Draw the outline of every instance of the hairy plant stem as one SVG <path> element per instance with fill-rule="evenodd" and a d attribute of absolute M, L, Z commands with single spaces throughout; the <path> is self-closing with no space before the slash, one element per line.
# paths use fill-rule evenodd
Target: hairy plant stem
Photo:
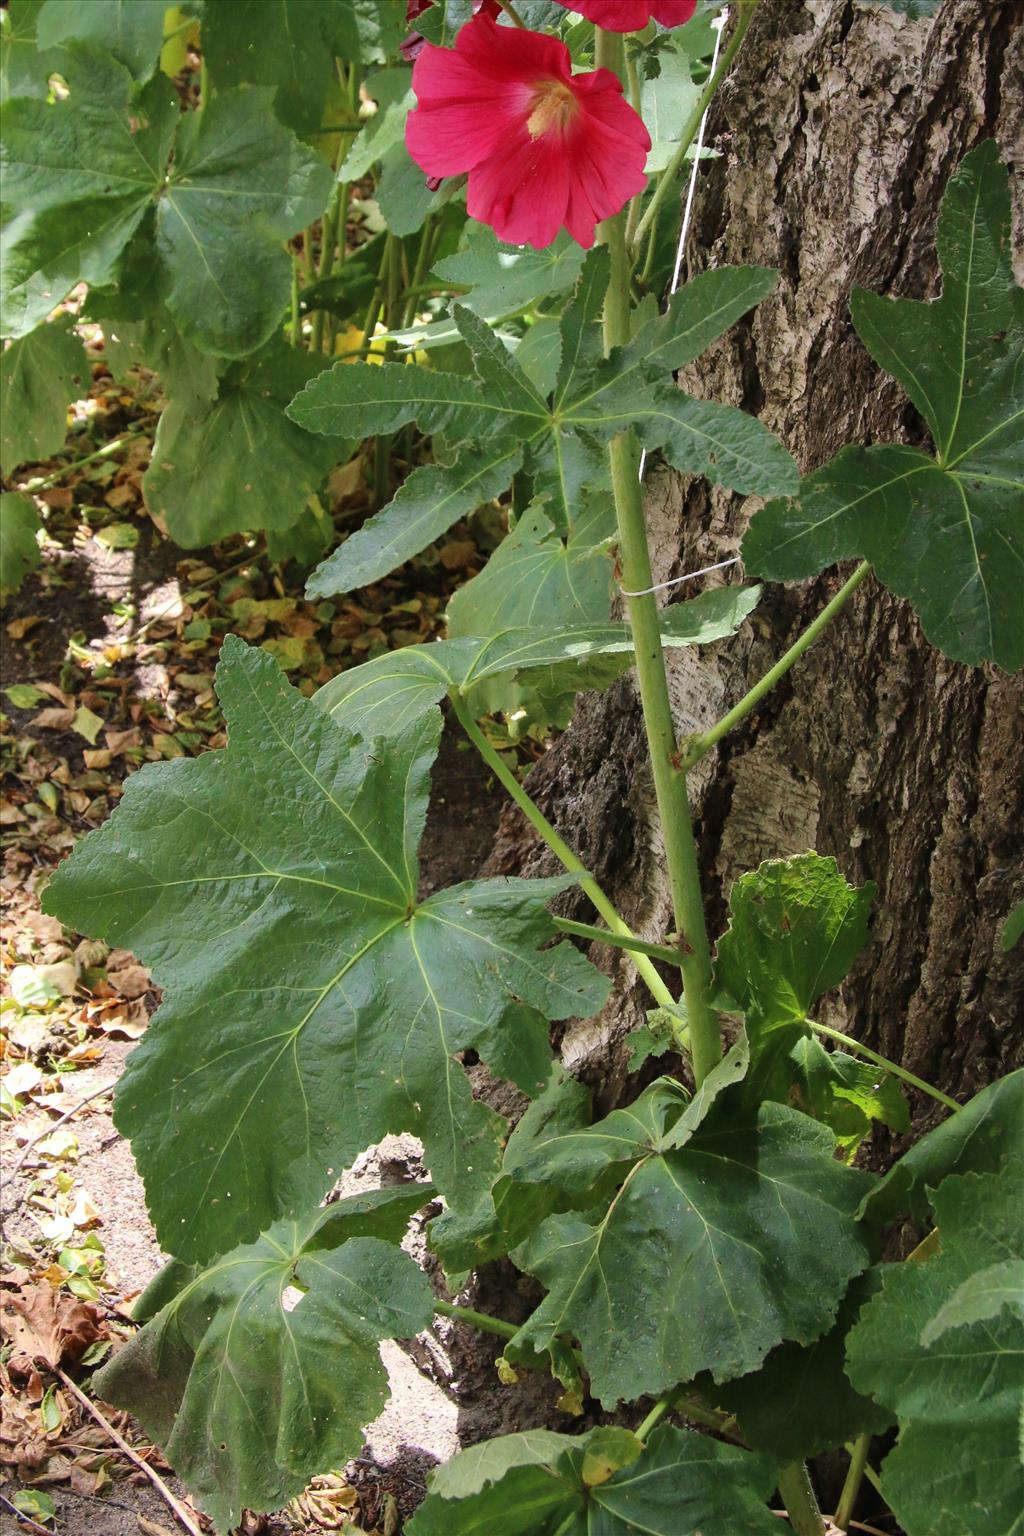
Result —
<path fill-rule="evenodd" d="M 675 920 L 682 952 L 683 989 L 687 1010 L 693 1071 L 698 1086 L 721 1058 L 721 1034 L 717 1015 L 710 1005 L 711 963 L 686 779 L 675 760 L 676 742 L 655 598 L 651 594 L 627 599 L 628 615 L 634 638 L 636 667 L 663 836 Z M 609 445 L 609 461 L 618 527 L 619 561 L 624 588 L 640 591 L 653 585 L 635 433 L 628 431 L 617 434 Z M 624 212 L 602 224 L 600 237 L 609 249 L 611 268 L 604 312 L 605 354 L 630 340 L 630 264 L 626 249 Z M 596 63 L 621 75 L 623 48 L 622 36 L 597 29 Z"/>
<path fill-rule="evenodd" d="M 437 1313 L 476 1328 L 496 1335 L 505 1339 L 512 1339 L 520 1331 L 517 1326 L 472 1309 L 435 1299 L 434 1308 Z"/>
<path fill-rule="evenodd" d="M 452 709 L 473 745 L 541 838 L 554 853 L 566 870 L 580 877 L 580 885 L 612 932 L 631 939 L 635 936 L 595 879 L 545 816 L 488 741 L 462 699 L 454 690 L 449 695 Z M 676 1005 L 673 995 L 646 955 L 638 953 L 633 956 L 634 966 L 659 1004 L 670 1009 Z"/>
<path fill-rule="evenodd" d="M 596 942 L 650 956 L 676 968 L 680 968 L 682 957 L 679 951 L 634 937 L 610 932 L 591 925 L 556 916 L 554 920 L 560 931 Z"/>
<path fill-rule="evenodd" d="M 849 1035 L 806 1017 L 804 1022 L 816 1033 L 846 1045 L 852 1050 L 868 1059 L 937 1101 L 952 1111 L 958 1112 L 963 1108 L 959 1103 L 929 1083 L 906 1070 Z"/>
<path fill-rule="evenodd" d="M 848 1530 L 864 1475 L 872 1437 L 870 1433 L 863 1433 L 854 1443 L 850 1453 L 850 1464 L 834 1518 L 834 1523 L 842 1530 Z"/>
<path fill-rule="evenodd" d="M 782 1467 L 779 1472 L 778 1489 L 789 1516 L 791 1528 L 799 1536 L 826 1536 L 826 1527 L 815 1496 L 806 1467 L 802 1462 L 794 1462 Z"/>
<path fill-rule="evenodd" d="M 649 232 L 653 231 L 662 204 L 671 191 L 689 150 L 698 134 L 704 113 L 729 71 L 743 41 L 760 0 L 732 0 L 737 10 L 736 24 L 716 70 L 709 78 L 684 126 L 679 143 L 670 160 L 661 173 L 650 202 L 636 228 L 632 245 L 634 253 L 638 251 Z"/>
<path fill-rule="evenodd" d="M 757 707 L 759 703 L 813 644 L 844 606 L 871 571 L 870 562 L 863 561 L 827 605 L 772 668 L 748 691 L 740 701 L 709 730 L 692 737 L 681 746 L 680 758 L 688 770 L 716 746 L 719 741 Z"/>
<path fill-rule="evenodd" d="M 498 5 L 506 13 L 516 26 L 522 29 L 526 30 L 526 24 L 518 14 L 511 0 L 497 0 Z"/>

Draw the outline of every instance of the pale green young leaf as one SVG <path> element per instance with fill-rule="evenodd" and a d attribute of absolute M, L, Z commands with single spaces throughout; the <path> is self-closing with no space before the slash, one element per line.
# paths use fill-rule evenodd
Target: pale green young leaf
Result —
<path fill-rule="evenodd" d="M 535 305 L 541 298 L 562 293 L 572 286 L 583 264 L 585 252 L 563 231 L 547 249 L 538 251 L 500 244 L 490 227 L 470 221 L 466 227 L 464 249 L 435 263 L 433 272 L 444 281 L 470 288 L 458 301 L 481 317 L 498 318 Z"/>
<path fill-rule="evenodd" d="M 716 981 L 757 1023 L 768 1026 L 802 1022 L 819 997 L 841 983 L 868 938 L 868 918 L 876 887 L 870 883 L 858 889 L 849 886 L 833 859 L 812 852 L 783 860 L 769 860 L 734 882 L 729 898 L 730 924 L 718 944 L 715 968 Z"/>
<path fill-rule="evenodd" d="M 798 1461 L 851 1442 L 863 1433 L 881 1434 L 892 1425 L 894 1415 L 854 1389 L 845 1372 L 846 1339 L 864 1304 L 881 1288 L 878 1270 L 872 1269 L 854 1279 L 830 1330 L 807 1347 L 788 1342 L 771 1351 L 759 1371 L 717 1387 L 702 1380 L 697 1384 L 711 1401 L 736 1417 L 743 1437 L 753 1449 L 770 1453 L 784 1462 Z"/>
<path fill-rule="evenodd" d="M 2 493 L 0 497 L 0 596 L 6 596 L 15 591 L 26 575 L 40 564 L 41 557 L 37 536 L 41 526 L 38 512 L 30 497 L 16 493 Z"/>
<path fill-rule="evenodd" d="M 895 1413 L 900 1427 L 899 1442 L 882 1465 L 882 1493 L 909 1536 L 1009 1536 L 1020 1531 L 1024 1492 L 1019 1442 L 1024 1325 L 1019 1299 L 992 1297 L 992 1310 L 956 1312 L 956 1300 L 992 1266 L 1021 1265 L 1024 1255 L 1020 1212 L 1024 1203 L 1024 1164 L 1013 1155 L 993 1173 L 956 1175 L 943 1181 L 933 1198 L 941 1251 L 929 1259 L 884 1267 L 881 1296 L 869 1303 L 847 1341 L 848 1372 L 855 1386 Z"/>
<path fill-rule="evenodd" d="M 971 1275 L 958 1288 L 922 1332 L 921 1344 L 927 1348 L 951 1329 L 997 1317 L 1005 1307 L 1024 1317 L 1024 1257 L 1018 1256 L 1000 1261 Z"/>
<path fill-rule="evenodd" d="M 654 78 L 643 81 L 641 89 L 641 114 L 651 136 L 652 144 L 646 162 L 647 175 L 651 176 L 665 168 L 676 149 L 681 131 L 699 98 L 702 87 L 693 79 L 693 61 L 684 49 L 679 45 L 658 51 L 659 72 Z"/>
<path fill-rule="evenodd" d="M 1024 1130 L 1024 1068 L 993 1082 L 972 1098 L 965 1106 L 919 1140 L 897 1161 L 866 1198 L 861 1215 L 873 1223 L 886 1224 L 905 1217 L 921 1223 L 928 1219 L 932 1203 L 929 1193 L 951 1174 L 995 1172 L 1010 1147 L 1020 1143 Z"/>
<path fill-rule="evenodd" d="M 588 511 L 583 511 L 565 542 L 544 512 L 542 498 L 531 505 L 490 558 L 482 572 L 456 591 L 446 613 L 449 637 L 496 635 L 509 628 L 532 627 L 549 630 L 607 622 L 611 606 L 612 570 L 610 543 L 615 531 L 614 508 L 602 498 Z M 579 690 L 575 679 L 569 676 L 560 695 L 554 680 L 540 679 L 548 684 L 545 708 L 535 692 L 512 677 L 503 677 L 475 691 L 475 705 L 484 712 L 517 716 L 521 710 L 531 724 L 565 724 Z"/>
<path fill-rule="evenodd" d="M 766 1103 L 750 1121 L 713 1113 L 679 1149 L 639 1156 L 604 1209 L 552 1216 L 513 1255 L 518 1265 L 542 1281 L 549 1293 L 518 1334 L 519 1342 L 538 1351 L 563 1332 L 578 1338 L 595 1395 L 606 1405 L 665 1390 L 707 1369 L 718 1383 L 757 1369 L 768 1352 L 786 1339 L 808 1345 L 828 1328 L 851 1278 L 867 1266 L 868 1245 L 853 1216 L 869 1176 L 837 1163 L 830 1132 L 787 1106 Z M 637 1293 L 658 1294 L 658 1308 L 636 1308 Z"/>
<path fill-rule="evenodd" d="M 0 461 L 8 474 L 22 463 L 44 460 L 62 448 L 67 434 L 67 406 L 87 390 L 89 376 L 83 343 L 71 331 L 69 321 L 41 325 L 27 335 L 9 344 L 0 357 Z"/>
<path fill-rule="evenodd" d="M 773 1536 L 778 1524 L 766 1505 L 777 1475 L 771 1461 L 690 1431 L 657 1428 L 644 1447 L 627 1429 L 600 1426 L 579 1437 L 536 1431 L 498 1439 L 462 1453 L 433 1474 L 430 1493 L 411 1523 L 410 1536 L 552 1536 L 697 1536 L 701 1532 L 728 1532 L 730 1536 Z"/>
<path fill-rule="evenodd" d="M 449 636 L 482 636 L 521 626 L 550 628 L 607 622 L 612 598 L 612 567 L 610 545 L 615 533 L 614 511 L 603 501 L 582 514 L 567 539 L 560 537 L 545 509 L 544 499 L 538 499 L 529 507 L 490 558 L 482 571 L 455 592 L 447 610 Z"/>
<path fill-rule="evenodd" d="M 788 1053 L 786 1073 L 789 1080 L 786 1090 L 788 1101 L 828 1125 L 836 1136 L 838 1146 L 849 1161 L 877 1121 L 902 1135 L 911 1130 L 909 1109 L 898 1079 L 876 1064 L 838 1050 L 826 1050 L 816 1036 L 804 1034 Z"/>
<path fill-rule="evenodd" d="M 506 491 L 522 461 L 522 446 L 514 437 L 506 436 L 489 438 L 477 448 L 465 451 L 454 465 L 428 464 L 413 470 L 389 504 L 344 541 L 311 575 L 306 587 L 306 597 L 329 597 L 370 585 L 415 556 L 449 529 L 455 521 Z"/>
<path fill-rule="evenodd" d="M 478 687 L 492 679 L 509 676 L 535 683 L 546 675 L 553 686 L 584 688 L 601 684 L 631 665 L 632 637 L 627 625 L 611 623 L 546 630 L 539 627 L 514 628 L 485 637 L 466 637 L 401 648 L 338 675 L 316 693 L 316 701 L 348 729 L 387 735 L 428 710 L 453 688 L 475 705 Z M 662 639 L 667 646 L 711 643 L 735 631 L 760 597 L 758 588 L 719 588 L 686 603 L 672 605 L 662 613 Z"/>
<path fill-rule="evenodd" d="M 106 50 L 140 82 L 148 80 L 156 70 L 163 41 L 163 24 L 168 0 L 89 0 L 85 5 L 79 0 L 45 0 L 38 14 L 36 38 L 37 46 L 42 51 L 58 48 L 71 42 L 89 43 Z"/>
<path fill-rule="evenodd" d="M 307 432 L 286 417 L 285 408 L 299 387 L 319 370 L 318 360 L 277 340 L 251 359 L 231 366 L 220 379 L 216 399 L 210 401 L 173 398 L 160 416 L 152 457 L 142 484 L 148 507 L 164 519 L 171 537 L 184 548 L 200 547 L 235 531 L 265 529 L 280 531 L 295 524 L 330 469 L 350 458 L 354 443 Z"/>
<path fill-rule="evenodd" d="M 940 213 L 938 243 L 943 269 L 943 296 L 926 304 L 856 291 L 851 305 L 856 328 L 877 362 L 899 380 L 932 429 L 937 456 L 902 446 L 849 447 L 802 482 L 798 499 L 771 503 L 754 517 L 742 548 L 747 570 L 780 581 L 810 576 L 836 560 L 858 555 L 870 560 L 882 582 L 914 605 L 928 639 L 952 658 L 975 665 L 988 658 L 1010 672 L 1024 664 L 1024 608 L 1019 602 L 1024 562 L 1024 291 L 1015 285 L 1010 256 L 1010 209 L 1007 176 L 994 141 L 986 141 L 966 157 L 949 185 Z"/>
<path fill-rule="evenodd" d="M 376 1417 L 387 1400 L 387 1375 L 378 1353 L 381 1339 L 410 1337 L 430 1324 L 434 1304 L 427 1277 L 397 1244 L 409 1216 L 429 1194 L 429 1185 L 343 1200 L 302 1219 L 278 1222 L 252 1244 L 236 1248 L 197 1270 L 175 1262 L 162 1272 L 143 1299 L 147 1323 L 95 1378 L 105 1398 L 135 1413 L 221 1533 L 236 1528 L 244 1508 L 277 1509 L 299 1494 L 313 1475 L 343 1464 L 361 1448 L 364 1427 Z M 285 1294 L 290 1286 L 302 1293 L 293 1306 Z"/>
<path fill-rule="evenodd" d="M 133 950 L 164 989 L 164 1003 L 130 1061 L 117 1093 L 116 1123 L 131 1140 L 162 1245 L 184 1258 L 204 1258 L 317 1201 L 357 1153 L 392 1130 L 420 1135 L 434 1182 L 455 1209 L 475 1207 L 497 1176 L 505 1121 L 475 1098 L 456 1053 L 472 1049 L 526 1092 L 540 1091 L 550 1071 L 547 1019 L 593 1013 L 607 997 L 608 984 L 569 943 L 541 949 L 556 933 L 545 906 L 568 880 L 490 880 L 460 885 L 417 902 L 417 853 L 441 723 L 435 710 L 386 743 L 355 737 L 289 686 L 271 656 L 228 636 L 216 681 L 229 732 L 227 750 L 146 768 L 129 779 L 119 809 L 62 866 L 46 890 L 46 907 L 76 928 Z"/>

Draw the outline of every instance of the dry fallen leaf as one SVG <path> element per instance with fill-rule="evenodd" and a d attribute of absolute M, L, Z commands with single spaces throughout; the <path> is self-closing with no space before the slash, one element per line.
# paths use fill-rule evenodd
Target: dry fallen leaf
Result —
<path fill-rule="evenodd" d="M 4 1294 L 0 1309 L 3 1336 L 10 1342 L 12 1351 L 7 1364 L 12 1377 L 27 1379 L 34 1370 L 36 1362 L 41 1359 L 51 1370 L 65 1360 L 76 1361 L 95 1340 L 110 1337 L 103 1311 L 90 1303 L 80 1301 L 53 1289 L 47 1281 L 41 1279 Z"/>

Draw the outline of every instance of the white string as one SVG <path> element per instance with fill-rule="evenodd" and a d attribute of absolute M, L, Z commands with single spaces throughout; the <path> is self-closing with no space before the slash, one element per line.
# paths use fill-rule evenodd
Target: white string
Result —
<path fill-rule="evenodd" d="M 706 126 L 710 110 L 710 102 L 702 117 L 696 141 L 693 161 L 668 298 L 678 291 L 683 257 L 690 224 Z M 639 591 L 620 589 L 625 597 L 637 597 L 668 589 L 714 571 L 738 563 L 738 556 Z M 711 24 L 716 34 L 710 74 L 713 76 L 717 66 L 724 30 L 728 17 L 728 9 L 724 8 Z M 638 479 L 644 480 L 648 451 L 644 449 L 641 454 Z"/>

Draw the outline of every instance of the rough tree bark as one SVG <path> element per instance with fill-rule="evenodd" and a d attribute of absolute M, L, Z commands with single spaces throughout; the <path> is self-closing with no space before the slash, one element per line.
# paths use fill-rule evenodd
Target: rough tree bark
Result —
<path fill-rule="evenodd" d="M 827 1018 L 952 1093 L 968 1095 L 1020 1062 L 1024 1053 L 1024 964 L 999 948 L 1000 921 L 1024 892 L 1024 687 L 992 667 L 975 670 L 947 661 L 926 642 L 910 609 L 869 579 L 842 617 L 755 715 L 700 767 L 692 786 L 712 936 L 722 931 L 729 883 L 766 857 L 814 849 L 834 856 L 849 880 L 878 883 L 874 941 Z M 938 292 L 934 229 L 941 193 L 963 153 L 993 135 L 1014 175 L 1018 261 L 1024 217 L 1024 7 L 1019 0 L 945 0 L 931 21 L 854 0 L 765 0 L 711 127 L 722 156 L 702 177 L 688 271 L 746 261 L 780 268 L 779 290 L 684 377 L 689 391 L 755 411 L 786 442 L 804 471 L 823 463 L 846 441 L 921 441 L 926 430 L 898 387 L 876 369 L 850 324 L 846 302 L 854 285 L 921 299 Z M 643 935 L 661 938 L 672 926 L 635 689 L 627 678 L 607 695 L 581 701 L 571 728 L 531 775 L 528 786 Z M 834 573 L 795 588 L 772 587 L 738 640 L 700 654 L 676 652 L 670 673 L 679 733 L 705 727 L 741 697 L 817 612 L 843 579 Z M 655 470 L 649 480 L 648 515 L 657 581 L 735 554 L 755 501 L 710 490 L 705 482 Z M 629 985 L 601 1019 L 570 1028 L 562 1044 L 567 1063 L 600 1086 L 606 1104 L 622 1093 L 626 1070 L 621 1040 L 646 1005 L 641 987 Z M 509 813 L 491 863 L 492 870 L 538 872 L 550 863 L 515 813 Z M 918 1131 L 932 1123 L 934 1104 L 917 1103 Z"/>

